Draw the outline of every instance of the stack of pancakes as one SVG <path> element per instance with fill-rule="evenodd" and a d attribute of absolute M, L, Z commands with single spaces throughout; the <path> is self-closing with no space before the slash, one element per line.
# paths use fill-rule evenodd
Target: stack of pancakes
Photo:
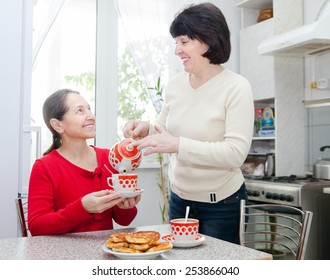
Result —
<path fill-rule="evenodd" d="M 109 238 L 106 242 L 106 247 L 116 252 L 131 253 L 140 253 L 161 251 L 171 249 L 172 246 L 170 242 L 159 242 L 160 237 L 160 233 L 155 231 L 139 231 L 137 232 L 120 232 L 111 234 Z"/>

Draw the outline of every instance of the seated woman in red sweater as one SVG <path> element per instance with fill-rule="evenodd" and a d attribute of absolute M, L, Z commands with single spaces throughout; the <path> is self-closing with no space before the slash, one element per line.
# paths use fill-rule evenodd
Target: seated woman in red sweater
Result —
<path fill-rule="evenodd" d="M 95 147 L 88 145 L 87 140 L 95 137 L 95 118 L 87 102 L 78 92 L 67 89 L 63 89 L 55 92 L 47 98 L 43 106 L 43 115 L 45 123 L 52 133 L 53 137 L 53 143 L 43 156 L 35 161 L 30 176 L 28 199 L 28 226 L 32 235 L 50 235 L 79 232 L 113 229 L 113 221 L 124 226 L 129 225 L 137 214 L 136 204 L 140 201 L 141 196 L 123 199 L 120 193 L 110 192 L 106 179 L 114 173 L 118 173 L 110 164 L 108 158 L 109 149 Z"/>

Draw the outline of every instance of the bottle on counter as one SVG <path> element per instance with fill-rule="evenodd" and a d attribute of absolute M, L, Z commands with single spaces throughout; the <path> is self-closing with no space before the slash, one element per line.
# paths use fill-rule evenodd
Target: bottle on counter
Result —
<path fill-rule="evenodd" d="M 254 130 L 254 136 L 258 136 L 259 134 L 259 133 L 261 126 L 261 122 L 262 118 L 263 110 L 262 108 L 255 108 L 255 113 Z"/>
<path fill-rule="evenodd" d="M 273 129 L 274 127 L 274 117 L 272 108 L 268 107 L 265 107 L 263 111 L 261 123 L 261 127 L 264 129 L 264 128 Z"/>
<path fill-rule="evenodd" d="M 259 136 L 275 136 L 275 121 L 273 109 L 269 107 L 265 107 L 263 111 L 261 122 L 261 127 L 259 132 Z"/>

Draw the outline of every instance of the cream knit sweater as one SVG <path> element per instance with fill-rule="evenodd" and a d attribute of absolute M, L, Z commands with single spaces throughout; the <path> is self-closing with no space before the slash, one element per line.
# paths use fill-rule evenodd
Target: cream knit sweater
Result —
<path fill-rule="evenodd" d="M 170 155 L 169 176 L 172 191 L 184 199 L 205 202 L 213 202 L 222 200 L 237 191 L 243 182 L 244 178 L 240 169 L 249 151 L 253 134 L 254 114 L 254 107 L 251 86 L 245 78 L 225 68 L 222 72 L 195 90 L 189 84 L 189 73 L 184 72 L 177 75 L 169 82 L 166 89 L 163 108 L 156 122 L 166 128 L 169 133 L 180 138 L 179 151 Z M 152 125 L 149 134 L 156 133 Z"/>

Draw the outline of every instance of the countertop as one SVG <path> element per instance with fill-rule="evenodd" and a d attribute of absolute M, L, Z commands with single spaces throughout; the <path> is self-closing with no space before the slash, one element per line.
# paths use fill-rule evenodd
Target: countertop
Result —
<path fill-rule="evenodd" d="M 0 239 L 0 259 L 5 260 L 101 260 L 118 259 L 109 253 L 103 251 L 102 248 L 105 242 L 112 233 L 120 231 L 127 231 L 154 230 L 160 232 L 161 236 L 171 233 L 169 224 L 161 225 L 127 228 L 92 232 L 68 234 L 52 236 L 46 236 L 24 237 L 4 239 Z M 160 255 L 155 259 L 176 260 L 243 260 L 272 259 L 272 255 L 231 243 L 207 236 L 205 236 L 205 242 L 196 247 L 188 248 L 181 248 L 173 247 L 173 249 Z"/>

